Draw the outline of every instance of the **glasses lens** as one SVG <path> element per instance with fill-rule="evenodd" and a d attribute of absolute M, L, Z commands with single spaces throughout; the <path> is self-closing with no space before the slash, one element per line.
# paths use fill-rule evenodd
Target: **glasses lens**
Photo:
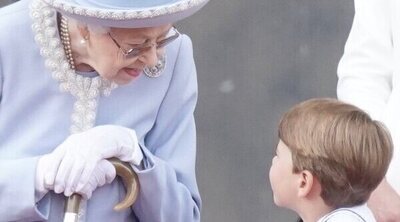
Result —
<path fill-rule="evenodd" d="M 120 45 L 113 37 L 111 34 L 112 33 L 108 33 L 111 38 L 116 45 L 117 45 L 127 58 L 132 58 L 137 56 L 144 52 L 145 52 L 151 49 L 154 45 L 148 45 L 135 48 L 132 48 L 128 50 L 124 50 Z M 157 41 L 156 47 L 157 49 L 165 47 L 167 45 L 179 37 L 180 33 L 173 27 L 172 30 L 166 38 L 158 42 Z"/>
<path fill-rule="evenodd" d="M 137 56 L 146 51 L 150 50 L 152 46 L 143 46 L 145 47 L 134 48 L 130 49 L 128 53 L 125 55 L 127 59 L 128 58 L 132 58 Z"/>
<path fill-rule="evenodd" d="M 174 27 L 173 30 L 172 35 L 169 36 L 162 40 L 157 43 L 157 48 L 161 48 L 164 47 L 179 37 L 179 33 Z"/>

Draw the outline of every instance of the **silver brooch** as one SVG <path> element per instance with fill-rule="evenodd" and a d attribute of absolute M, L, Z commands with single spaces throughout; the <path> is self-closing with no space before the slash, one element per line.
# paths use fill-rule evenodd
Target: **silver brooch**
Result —
<path fill-rule="evenodd" d="M 147 67 L 143 70 L 145 75 L 151 78 L 155 78 L 161 76 L 165 68 L 166 62 L 166 56 L 164 55 L 162 55 L 158 60 L 157 64 L 155 66 L 151 67 Z"/>

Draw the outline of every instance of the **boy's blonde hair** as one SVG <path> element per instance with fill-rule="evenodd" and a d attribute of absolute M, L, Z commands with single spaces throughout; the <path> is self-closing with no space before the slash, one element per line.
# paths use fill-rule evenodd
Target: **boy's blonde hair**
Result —
<path fill-rule="evenodd" d="M 342 207 L 358 205 L 366 202 L 372 192 L 385 176 L 393 153 L 393 147 L 390 135 L 386 129 L 380 122 L 372 120 L 369 115 L 356 107 L 333 99 L 312 99 L 294 106 L 283 116 L 279 125 L 279 138 L 288 146 L 292 153 L 293 167 L 293 172 L 298 173 L 303 170 L 308 170 L 317 178 L 322 187 L 321 196 L 327 205 L 334 207 Z"/>

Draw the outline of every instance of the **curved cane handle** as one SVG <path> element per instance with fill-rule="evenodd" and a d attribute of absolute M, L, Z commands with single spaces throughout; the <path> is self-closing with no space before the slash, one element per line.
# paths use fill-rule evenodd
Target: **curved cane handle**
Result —
<path fill-rule="evenodd" d="M 126 195 L 123 201 L 122 201 L 113 207 L 114 211 L 119 211 L 127 208 L 131 206 L 136 201 L 139 191 L 139 182 L 138 178 L 136 174 L 133 170 L 131 166 L 131 165 L 116 158 L 111 158 L 109 159 L 108 159 L 114 166 L 116 170 L 116 174 L 121 177 L 125 186 L 126 190 Z"/>
<path fill-rule="evenodd" d="M 127 208 L 131 206 L 136 201 L 139 191 L 139 187 L 138 178 L 136 174 L 128 163 L 123 162 L 116 158 L 107 159 L 112 163 L 116 170 L 116 174 L 121 177 L 125 186 L 126 190 L 126 195 L 124 199 L 119 203 L 114 206 L 114 211 L 119 211 Z M 75 193 L 67 198 L 65 208 L 65 214 L 71 214 L 77 216 L 81 199 L 81 195 Z"/>

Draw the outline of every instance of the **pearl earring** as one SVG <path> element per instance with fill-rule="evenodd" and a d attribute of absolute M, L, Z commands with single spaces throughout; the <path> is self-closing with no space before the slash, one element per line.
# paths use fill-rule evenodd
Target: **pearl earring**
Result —
<path fill-rule="evenodd" d="M 90 38 L 88 36 L 84 36 L 80 41 L 80 44 L 86 44 L 86 41 Z"/>

